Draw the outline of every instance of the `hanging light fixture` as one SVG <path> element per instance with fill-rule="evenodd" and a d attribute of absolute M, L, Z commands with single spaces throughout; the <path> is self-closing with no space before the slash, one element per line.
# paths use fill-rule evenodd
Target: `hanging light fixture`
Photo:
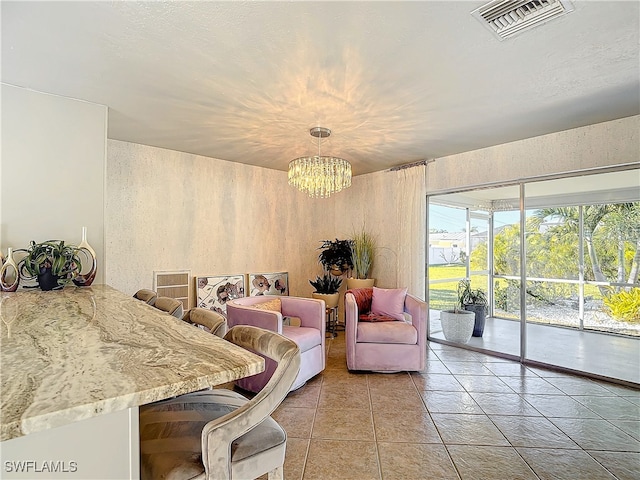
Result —
<path fill-rule="evenodd" d="M 327 198 L 331 195 L 351 186 L 351 166 L 349 162 L 341 158 L 320 155 L 320 147 L 321 139 L 329 137 L 332 132 L 327 128 L 315 127 L 310 130 L 310 134 L 318 139 L 318 155 L 311 157 L 299 157 L 289 163 L 288 174 L 288 183 L 294 186 L 311 197 Z"/>

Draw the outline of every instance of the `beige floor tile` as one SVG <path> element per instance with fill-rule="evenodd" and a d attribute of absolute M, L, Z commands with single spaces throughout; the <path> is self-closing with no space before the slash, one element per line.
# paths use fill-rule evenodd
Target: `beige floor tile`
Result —
<path fill-rule="evenodd" d="M 602 450 L 615 451 L 640 452 L 640 441 L 627 434 L 617 427 L 605 420 L 589 419 L 553 418 L 551 420 L 554 424 L 571 438 L 582 448 L 586 450 Z"/>
<path fill-rule="evenodd" d="M 487 480 L 491 479 L 512 480 L 537 480 L 537 476 L 512 447 L 479 446 L 465 445 L 452 445 L 447 448 L 460 475 L 462 480 Z"/>
<path fill-rule="evenodd" d="M 457 381 L 469 392 L 489 392 L 510 394 L 515 392 L 510 387 L 499 378 L 492 375 L 491 376 L 473 375 L 456 375 Z"/>
<path fill-rule="evenodd" d="M 518 394 L 505 394 L 495 393 L 473 392 L 469 394 L 487 415 L 504 415 L 527 416 L 542 416 L 539 412 Z"/>
<path fill-rule="evenodd" d="M 379 442 L 378 447 L 383 480 L 417 480 L 422 479 L 455 480 L 459 478 L 444 445 L 405 443 L 387 443 Z"/>
<path fill-rule="evenodd" d="M 491 370 L 481 363 L 476 362 L 460 361 L 447 361 L 443 363 L 449 372 L 456 375 L 460 374 L 465 375 L 471 375 L 494 376 Z"/>
<path fill-rule="evenodd" d="M 434 359 L 429 359 L 426 363 L 425 369 L 421 372 L 418 373 L 414 372 L 411 373 L 411 376 L 415 376 L 417 375 L 438 373 L 443 374 L 450 374 L 450 371 L 446 367 L 440 360 Z"/>
<path fill-rule="evenodd" d="M 348 385 L 349 386 L 358 387 L 363 390 L 368 389 L 368 383 L 366 374 L 349 372 L 346 368 L 343 370 L 337 370 L 331 371 L 330 375 L 326 373 L 323 376 L 323 386 L 328 386 L 328 387 Z"/>
<path fill-rule="evenodd" d="M 421 395 L 429 412 L 434 413 L 456 413 L 481 414 L 484 412 L 469 393 L 463 392 L 424 391 L 421 394 Z"/>
<path fill-rule="evenodd" d="M 587 452 L 604 466 L 607 470 L 614 474 L 620 480 L 638 480 L 640 477 L 640 453 L 626 452 L 592 451 Z"/>
<path fill-rule="evenodd" d="M 513 446 L 520 447 L 532 447 L 551 448 L 574 449 L 579 448 L 577 444 L 568 436 L 547 419 L 542 417 L 499 416 L 490 416 L 491 419 Z"/>
<path fill-rule="evenodd" d="M 415 411 L 411 410 L 405 411 L 389 410 L 391 411 L 374 411 L 373 415 L 376 438 L 377 442 L 423 443 L 443 443 L 429 414 L 425 411 Z"/>
<path fill-rule="evenodd" d="M 371 389 L 370 392 L 372 407 L 374 411 L 386 411 L 390 410 L 399 411 L 412 410 L 416 411 L 425 410 L 424 404 L 417 390 L 393 390 Z"/>
<path fill-rule="evenodd" d="M 323 377 L 322 373 L 319 374 L 313 377 L 306 382 L 306 386 L 321 386 L 323 382 Z"/>
<path fill-rule="evenodd" d="M 634 420 L 636 421 L 628 420 L 608 420 L 613 424 L 619 428 L 623 431 L 637 440 L 640 440 L 640 420 Z"/>
<path fill-rule="evenodd" d="M 415 390 L 416 388 L 410 376 L 405 372 L 401 373 L 389 374 L 378 373 L 380 374 L 373 373 L 367 374 L 368 383 L 369 389 L 381 390 L 387 390 L 391 389 L 396 390 Z"/>
<path fill-rule="evenodd" d="M 372 416 L 370 410 L 356 409 L 342 409 L 338 412 L 333 409 L 327 409 L 319 408 L 316 413 L 312 434 L 312 438 L 317 438 L 339 440 L 367 440 L 371 441 L 374 437 L 374 433 Z"/>
<path fill-rule="evenodd" d="M 346 369 L 346 365 L 345 360 L 342 356 L 333 356 L 329 355 L 326 359 L 325 371 L 338 370 Z"/>
<path fill-rule="evenodd" d="M 304 468 L 306 461 L 309 444 L 310 440 L 305 439 L 291 438 L 287 438 L 287 445 L 284 468 L 284 477 L 288 480 L 301 480 L 303 477 Z"/>
<path fill-rule="evenodd" d="M 375 442 L 345 441 L 313 439 L 311 441 L 303 478 L 305 480 L 381 480 L 376 446 Z"/>
<path fill-rule="evenodd" d="M 282 427 L 287 432 L 287 436 L 291 438 L 298 438 L 307 439 L 311 438 L 311 433 L 316 412 L 315 408 L 290 407 L 282 405 L 271 415 Z"/>
<path fill-rule="evenodd" d="M 640 417 L 640 406 L 633 403 L 622 397 L 614 396 L 572 396 L 573 399 L 576 400 L 605 419 L 610 420 L 624 420 L 637 421 Z"/>
<path fill-rule="evenodd" d="M 582 418 L 600 418 L 598 415 L 571 397 L 562 395 L 548 395 L 524 394 L 523 398 L 543 415 L 547 417 Z"/>
<path fill-rule="evenodd" d="M 454 375 L 448 374 L 429 374 L 427 375 L 416 375 L 412 377 L 414 383 L 419 390 L 425 391 L 429 390 L 446 391 L 456 391 L 461 392 L 465 391 L 464 387 L 457 381 Z"/>
<path fill-rule="evenodd" d="M 541 480 L 573 480 L 578 479 L 601 480 L 614 480 L 613 476 L 587 453 L 581 450 L 572 450 L 533 448 L 517 448 L 517 450 L 524 459 L 534 471 L 539 476 Z"/>
<path fill-rule="evenodd" d="M 370 410 L 371 406 L 368 389 L 357 385 L 344 384 L 331 384 L 325 383 L 321 389 L 318 406 L 324 409 L 332 409 L 339 411 L 345 408 L 354 408 Z"/>
<path fill-rule="evenodd" d="M 318 403 L 321 388 L 320 384 L 314 385 L 308 384 L 295 391 L 289 393 L 282 403 L 282 406 L 291 407 L 316 408 Z"/>
<path fill-rule="evenodd" d="M 487 416 L 483 415 L 459 414 L 432 414 L 432 417 L 445 444 L 475 445 L 509 446 L 508 442 Z"/>

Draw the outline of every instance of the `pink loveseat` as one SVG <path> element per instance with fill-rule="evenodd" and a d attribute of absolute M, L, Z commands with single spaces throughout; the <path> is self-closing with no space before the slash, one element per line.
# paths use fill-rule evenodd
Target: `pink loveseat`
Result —
<path fill-rule="evenodd" d="M 301 387 L 310 379 L 324 370 L 326 364 L 325 357 L 325 306 L 324 301 L 315 299 L 286 296 L 256 296 L 240 298 L 227 302 L 227 321 L 229 329 L 236 325 L 251 325 L 279 333 L 292 340 L 299 346 L 301 354 L 300 370 L 291 390 Z M 265 359 L 265 371 L 259 374 L 236 381 L 236 385 L 245 390 L 258 393 L 268 381 L 275 370 L 276 363 L 269 359 Z M 299 323 L 300 326 L 291 326 L 284 324 L 289 322 L 293 325 Z"/>
<path fill-rule="evenodd" d="M 407 293 L 405 289 L 378 289 L 374 287 L 346 291 L 345 300 L 345 322 L 347 366 L 349 370 L 361 370 L 385 372 L 410 371 L 420 371 L 426 367 L 426 326 L 427 306 L 425 302 Z"/>

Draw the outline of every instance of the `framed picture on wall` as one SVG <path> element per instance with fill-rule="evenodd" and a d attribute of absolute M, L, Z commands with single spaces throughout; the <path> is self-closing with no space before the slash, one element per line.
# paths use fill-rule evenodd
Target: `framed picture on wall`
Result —
<path fill-rule="evenodd" d="M 246 296 L 246 278 L 245 274 L 237 274 L 233 275 L 201 276 L 196 277 L 196 295 L 197 301 L 196 306 L 202 308 L 212 310 L 226 317 L 226 305 L 227 301 Z"/>
<path fill-rule="evenodd" d="M 288 278 L 288 272 L 276 272 L 274 273 L 249 273 L 249 296 L 270 295 L 289 295 Z"/>

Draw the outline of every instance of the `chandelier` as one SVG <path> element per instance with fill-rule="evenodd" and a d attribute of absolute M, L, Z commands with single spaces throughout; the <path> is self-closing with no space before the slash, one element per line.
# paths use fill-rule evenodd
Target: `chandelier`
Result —
<path fill-rule="evenodd" d="M 349 162 L 341 158 L 320 155 L 320 139 L 330 137 L 331 131 L 327 128 L 315 127 L 310 130 L 310 134 L 318 139 L 318 155 L 311 157 L 299 157 L 289 163 L 288 174 L 288 183 L 294 186 L 311 197 L 318 198 L 327 198 L 331 195 L 351 186 L 351 166 Z"/>

